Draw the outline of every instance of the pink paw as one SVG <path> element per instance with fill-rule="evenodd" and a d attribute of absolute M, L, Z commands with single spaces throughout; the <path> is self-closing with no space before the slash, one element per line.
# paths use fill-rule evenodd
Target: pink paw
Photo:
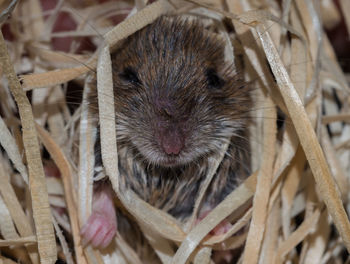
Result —
<path fill-rule="evenodd" d="M 84 226 L 81 233 L 83 237 L 83 244 L 91 243 L 93 247 L 104 248 L 108 246 L 114 237 L 116 233 L 117 228 L 116 226 L 116 222 L 112 223 L 106 216 L 98 214 L 99 213 L 93 213 L 89 218 L 87 223 Z"/>
<path fill-rule="evenodd" d="M 233 255 L 232 251 L 230 250 L 223 250 L 221 251 L 214 251 L 213 254 L 213 259 L 214 263 L 232 263 Z M 222 221 L 215 227 L 211 230 L 208 236 L 211 235 L 222 235 L 228 232 L 232 226 L 232 224 L 225 219 Z M 197 223 L 198 223 L 202 220 L 213 210 L 210 209 L 206 209 L 208 210 L 205 210 L 199 214 L 199 218 L 197 219 Z"/>
<path fill-rule="evenodd" d="M 229 231 L 232 226 L 233 225 L 226 220 L 224 220 L 216 226 L 210 233 L 212 235 L 222 235 Z"/>
<path fill-rule="evenodd" d="M 218 224 L 215 228 L 213 228 L 209 234 L 214 235 L 220 235 L 224 234 L 229 231 L 232 226 L 232 224 L 225 219 L 223 221 Z M 197 221 L 199 222 L 207 216 L 211 211 L 212 210 L 205 210 L 204 212 L 200 213 L 199 217 Z"/>
<path fill-rule="evenodd" d="M 109 245 L 116 234 L 117 228 L 116 212 L 111 195 L 107 191 L 103 191 L 97 195 L 93 202 L 93 211 L 87 222 L 86 222 L 81 231 L 81 234 L 83 238 L 83 244 L 91 243 L 92 247 L 104 248 Z"/>

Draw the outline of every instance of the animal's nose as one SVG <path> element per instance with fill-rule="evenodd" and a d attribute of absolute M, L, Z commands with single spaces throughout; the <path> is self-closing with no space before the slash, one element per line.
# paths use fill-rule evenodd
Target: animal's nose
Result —
<path fill-rule="evenodd" d="M 170 155 L 173 154 L 177 155 L 179 154 L 183 147 L 183 143 L 179 140 L 175 139 L 169 139 L 169 138 L 165 140 L 162 143 L 163 150 L 168 154 Z"/>
<path fill-rule="evenodd" d="M 163 132 L 163 134 L 161 140 L 161 146 L 165 153 L 169 155 L 178 155 L 184 147 L 185 138 L 179 130 L 179 128 L 172 128 L 174 129 L 169 129 Z"/>

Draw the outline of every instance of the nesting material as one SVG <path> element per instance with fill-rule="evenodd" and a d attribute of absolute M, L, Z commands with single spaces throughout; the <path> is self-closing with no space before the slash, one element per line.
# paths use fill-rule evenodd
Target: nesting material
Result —
<path fill-rule="evenodd" d="M 343 19 L 349 33 L 350 6 L 346 0 L 340 0 L 338 9 L 333 1 L 285 0 L 174 1 L 160 0 L 149 3 L 143 0 L 129 1 L 77 1 L 28 0 L 19 2 L 14 10 L 15 1 L 2 1 L 0 22 L 4 21 L 0 43 L 0 143 L 2 147 L 0 154 L 0 263 L 55 263 L 56 258 L 73 263 L 215 263 L 220 251 L 235 250 L 238 263 L 344 263 L 349 260 L 344 253 L 350 251 L 350 225 L 346 211 L 350 209 L 349 199 L 350 157 L 350 74 L 343 71 L 324 29 L 333 27 Z M 254 106 L 251 113 L 251 154 L 254 173 L 230 194 L 200 222 L 196 221 L 198 208 L 206 188 L 220 163 L 227 146 L 223 146 L 222 153 L 213 160 L 203 188 L 198 194 L 193 215 L 184 223 L 145 202 L 130 190 L 120 190 L 114 113 L 110 53 L 121 40 L 167 13 L 196 16 L 210 26 L 215 24 L 216 31 L 226 40 L 227 61 L 239 53 L 244 59 L 244 77 L 253 88 Z M 116 205 L 129 213 L 147 240 L 154 259 L 141 259 L 139 251 L 127 244 L 123 237 L 116 236 L 114 244 L 102 251 L 81 244 L 80 229 L 91 212 L 94 169 L 94 146 L 98 121 L 100 125 L 102 160 L 107 174 L 117 195 Z M 99 120 L 93 119 L 87 102 L 90 89 L 96 79 L 99 104 Z M 208 235 L 212 229 L 225 219 L 232 222 L 232 227 L 223 235 Z M 66 20 L 66 29 L 61 25 Z"/>

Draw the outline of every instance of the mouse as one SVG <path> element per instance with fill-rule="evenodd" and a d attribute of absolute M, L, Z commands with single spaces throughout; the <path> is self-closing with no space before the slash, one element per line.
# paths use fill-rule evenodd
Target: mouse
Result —
<path fill-rule="evenodd" d="M 252 105 L 249 85 L 245 82 L 238 61 L 225 61 L 225 42 L 218 34 L 210 30 L 198 19 L 189 18 L 182 15 L 163 15 L 148 25 L 123 40 L 111 53 L 119 165 L 121 186 L 134 191 L 140 198 L 180 220 L 186 220 L 193 211 L 195 200 L 209 168 L 208 160 L 222 151 L 223 145 L 228 144 L 227 150 L 215 174 L 205 195 L 203 207 L 199 212 L 198 219 L 202 219 L 246 178 L 250 175 L 249 115 Z M 95 188 L 91 215 L 81 231 L 84 243 L 90 243 L 95 247 L 103 248 L 109 245 L 116 234 L 118 218 L 113 201 L 113 191 L 104 183 L 102 188 Z M 92 96 L 90 104 L 97 106 L 96 96 Z M 218 233 L 226 232 L 227 227 L 216 228 Z M 96 150 L 96 160 L 100 160 L 100 153 Z"/>

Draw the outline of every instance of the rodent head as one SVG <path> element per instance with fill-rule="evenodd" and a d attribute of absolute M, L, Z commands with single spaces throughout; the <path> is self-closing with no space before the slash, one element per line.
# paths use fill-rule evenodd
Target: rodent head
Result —
<path fill-rule="evenodd" d="M 154 22 L 127 38 L 112 55 L 115 102 L 117 121 L 117 130 L 118 140 L 134 147 L 147 162 L 161 166 L 172 167 L 189 163 L 212 153 L 220 150 L 223 142 L 230 142 L 232 136 L 246 124 L 250 105 L 250 97 L 246 86 L 242 80 L 240 74 L 236 73 L 233 65 L 227 65 L 224 61 L 224 42 L 214 34 L 207 31 L 201 23 L 176 17 L 165 16 L 158 19 Z"/>

